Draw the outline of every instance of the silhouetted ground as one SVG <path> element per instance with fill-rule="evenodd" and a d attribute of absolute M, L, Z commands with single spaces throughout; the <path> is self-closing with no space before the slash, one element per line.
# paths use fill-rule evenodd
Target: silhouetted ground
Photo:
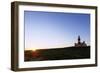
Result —
<path fill-rule="evenodd" d="M 83 59 L 90 58 L 90 46 L 86 46 L 88 47 L 67 47 L 61 48 L 47 49 L 39 49 L 35 51 L 27 50 L 26 49 L 25 54 L 24 57 L 25 55 L 24 60 L 27 61 L 37 61 L 52 60 L 57 60 L 72 59 Z"/>

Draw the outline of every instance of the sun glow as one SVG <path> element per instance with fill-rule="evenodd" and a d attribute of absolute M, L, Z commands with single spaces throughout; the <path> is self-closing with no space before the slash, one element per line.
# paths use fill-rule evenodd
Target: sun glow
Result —
<path fill-rule="evenodd" d="M 33 51 L 34 51 L 38 50 L 35 48 L 30 49 Z"/>

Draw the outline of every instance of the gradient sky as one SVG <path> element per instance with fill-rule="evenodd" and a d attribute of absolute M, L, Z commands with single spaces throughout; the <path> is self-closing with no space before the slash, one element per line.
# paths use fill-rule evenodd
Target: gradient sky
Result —
<path fill-rule="evenodd" d="M 82 40 L 82 41 L 86 41 L 86 42 L 89 46 L 90 42 L 90 14 L 74 13 L 68 13 L 54 12 L 50 12 L 34 11 L 24 11 L 25 32 L 25 50 L 39 49 L 54 48 L 63 47 L 74 46 L 74 43 L 77 42 L 77 38 L 79 34 L 80 36 Z"/>

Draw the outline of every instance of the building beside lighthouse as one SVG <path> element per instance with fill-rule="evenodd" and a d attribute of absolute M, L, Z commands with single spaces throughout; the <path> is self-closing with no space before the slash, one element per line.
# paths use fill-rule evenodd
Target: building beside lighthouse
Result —
<path fill-rule="evenodd" d="M 80 36 L 78 36 L 77 43 L 75 43 L 75 47 L 86 47 L 87 45 L 84 40 L 82 43 L 81 40 Z"/>

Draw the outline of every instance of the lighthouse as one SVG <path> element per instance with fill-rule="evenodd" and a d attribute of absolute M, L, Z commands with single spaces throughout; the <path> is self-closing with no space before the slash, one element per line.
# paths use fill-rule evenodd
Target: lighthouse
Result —
<path fill-rule="evenodd" d="M 77 43 L 75 43 L 75 47 L 84 47 L 88 45 L 84 42 L 86 41 L 81 42 L 81 40 L 80 36 L 78 36 Z"/>

